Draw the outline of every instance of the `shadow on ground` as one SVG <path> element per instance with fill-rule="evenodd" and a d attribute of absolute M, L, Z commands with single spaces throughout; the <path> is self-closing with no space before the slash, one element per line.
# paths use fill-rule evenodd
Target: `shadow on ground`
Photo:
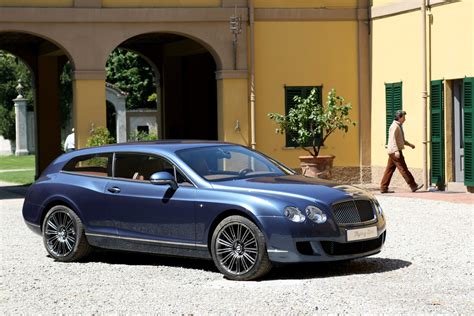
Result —
<path fill-rule="evenodd" d="M 23 185 L 7 184 L 3 184 L 0 188 L 0 200 L 24 198 L 30 185 Z"/>
<path fill-rule="evenodd" d="M 301 279 L 309 279 L 368 274 L 383 273 L 405 268 L 409 267 L 412 263 L 405 260 L 385 258 L 364 258 L 349 261 L 337 262 L 313 263 L 304 263 L 292 264 L 274 267 L 271 271 L 262 281 Z M 83 262 L 97 262 L 109 264 L 142 265 L 147 265 L 175 267 L 219 273 L 213 262 L 209 260 L 190 258 L 169 257 L 150 254 L 121 252 L 108 250 L 102 251 L 96 250 Z"/>

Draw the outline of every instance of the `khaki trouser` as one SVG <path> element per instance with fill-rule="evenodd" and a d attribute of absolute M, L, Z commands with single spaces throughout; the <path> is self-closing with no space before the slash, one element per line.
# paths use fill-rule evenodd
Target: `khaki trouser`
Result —
<path fill-rule="evenodd" d="M 395 170 L 397 168 L 411 189 L 418 187 L 416 183 L 406 164 L 402 151 L 398 151 L 400 152 L 400 156 L 398 159 L 395 155 L 395 153 L 389 155 L 387 164 L 380 186 L 381 191 L 387 191 L 390 184 L 391 179 Z"/>

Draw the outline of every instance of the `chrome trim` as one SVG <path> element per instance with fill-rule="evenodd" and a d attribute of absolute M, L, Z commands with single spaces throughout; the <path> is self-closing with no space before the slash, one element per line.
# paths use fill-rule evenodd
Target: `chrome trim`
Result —
<path fill-rule="evenodd" d="M 268 249 L 267 252 L 270 253 L 287 253 L 290 251 L 286 250 L 272 249 Z"/>
<path fill-rule="evenodd" d="M 177 242 L 163 241 L 153 240 L 141 238 L 137 238 L 118 236 L 106 235 L 102 234 L 86 233 L 86 236 L 97 237 L 111 238 L 123 240 L 137 241 L 154 243 L 168 245 L 184 246 L 202 248 L 207 248 L 207 246 L 208 245 Z"/>

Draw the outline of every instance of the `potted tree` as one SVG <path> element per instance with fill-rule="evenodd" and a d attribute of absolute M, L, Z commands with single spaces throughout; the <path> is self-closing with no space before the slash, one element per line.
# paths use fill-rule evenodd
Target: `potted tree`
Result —
<path fill-rule="evenodd" d="M 347 133 L 350 125 L 356 126 L 356 122 L 352 121 L 349 116 L 349 112 L 352 107 L 350 103 L 345 103 L 344 98 L 336 95 L 336 91 L 333 89 L 329 92 L 325 106 L 318 103 L 317 89 L 312 89 L 308 97 L 294 96 L 295 106 L 289 110 L 287 115 L 283 115 L 276 113 L 270 113 L 267 115 L 279 125 L 277 132 L 289 135 L 293 142 L 310 154 L 309 156 L 299 156 L 303 175 L 331 179 L 331 172 L 335 156 L 331 155 L 320 155 L 320 150 L 327 138 L 337 130 Z"/>

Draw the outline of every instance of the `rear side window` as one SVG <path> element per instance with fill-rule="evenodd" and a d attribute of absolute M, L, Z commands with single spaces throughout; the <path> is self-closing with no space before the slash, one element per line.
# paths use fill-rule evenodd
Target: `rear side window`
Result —
<path fill-rule="evenodd" d="M 111 176 L 112 164 L 112 156 L 111 152 L 106 154 L 100 154 L 80 156 L 72 159 L 64 166 L 63 171 L 83 174 L 87 175 L 102 176 L 104 177 Z"/>
<path fill-rule="evenodd" d="M 142 181 L 149 181 L 151 175 L 157 172 L 167 172 L 174 176 L 179 184 L 188 182 L 184 176 L 178 171 L 174 167 L 171 163 L 164 159 L 159 157 L 144 154 L 130 153 L 116 153 L 114 167 L 114 177 Z"/>

